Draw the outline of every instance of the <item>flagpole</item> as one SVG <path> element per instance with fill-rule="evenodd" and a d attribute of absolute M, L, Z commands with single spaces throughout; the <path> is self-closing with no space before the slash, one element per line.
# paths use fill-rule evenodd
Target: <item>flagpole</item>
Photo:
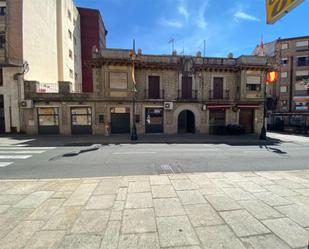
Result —
<path fill-rule="evenodd" d="M 131 140 L 134 141 L 138 140 L 137 132 L 136 127 L 136 113 L 135 109 L 136 105 L 136 94 L 137 90 L 136 89 L 135 72 L 135 55 L 136 57 L 135 48 L 135 39 L 133 39 L 133 49 L 131 53 L 130 52 L 132 63 L 132 79 L 133 83 L 132 94 L 132 100 L 133 108 L 132 112 L 133 118 L 133 124 L 131 134 Z"/>

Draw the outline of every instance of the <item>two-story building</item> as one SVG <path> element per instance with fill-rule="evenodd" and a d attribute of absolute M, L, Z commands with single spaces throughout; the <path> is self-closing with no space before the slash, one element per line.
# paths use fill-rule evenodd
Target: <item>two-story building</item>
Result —
<path fill-rule="evenodd" d="M 157 133 L 171 134 L 182 133 L 202 133 L 211 134 L 220 132 L 220 128 L 229 124 L 241 124 L 245 129 L 247 133 L 259 133 L 263 122 L 264 84 L 266 72 L 270 67 L 265 57 L 249 56 L 242 56 L 235 58 L 231 55 L 226 58 L 205 58 L 199 53 L 195 56 L 178 56 L 175 51 L 172 55 L 144 55 L 140 49 L 136 56 L 134 72 L 130 55 L 130 50 L 118 49 L 105 49 L 99 52 L 94 51 L 94 58 L 87 63 L 93 68 L 94 93 L 71 93 L 67 82 L 60 82 L 59 93 L 39 93 L 36 88 L 36 82 L 26 82 L 25 91 L 26 98 L 33 100 L 34 108 L 24 109 L 24 115 L 23 130 L 30 134 L 49 133 L 69 135 L 70 134 L 106 134 L 108 127 L 111 134 L 130 133 L 135 118 L 138 134 Z M 133 118 L 133 92 L 134 86 L 132 73 L 136 80 L 136 96 L 135 115 Z"/>

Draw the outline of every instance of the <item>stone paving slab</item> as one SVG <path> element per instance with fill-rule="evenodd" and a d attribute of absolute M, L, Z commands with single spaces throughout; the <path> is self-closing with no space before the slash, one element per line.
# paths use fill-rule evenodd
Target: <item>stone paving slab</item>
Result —
<path fill-rule="evenodd" d="M 260 249 L 268 248 L 293 249 L 304 249 L 308 247 L 309 237 L 309 171 L 294 171 L 290 172 L 240 172 L 222 173 L 222 172 L 144 176 L 106 177 L 100 178 L 11 181 L 5 180 L 0 181 L 0 248 L 21 249 L 146 249 Z"/>

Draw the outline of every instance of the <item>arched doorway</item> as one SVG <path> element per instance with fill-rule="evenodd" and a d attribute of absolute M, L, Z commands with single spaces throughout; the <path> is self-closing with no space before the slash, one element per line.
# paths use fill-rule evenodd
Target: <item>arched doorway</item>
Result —
<path fill-rule="evenodd" d="M 178 117 L 178 133 L 195 133 L 195 117 L 192 111 L 186 110 L 185 110 L 181 112 Z"/>

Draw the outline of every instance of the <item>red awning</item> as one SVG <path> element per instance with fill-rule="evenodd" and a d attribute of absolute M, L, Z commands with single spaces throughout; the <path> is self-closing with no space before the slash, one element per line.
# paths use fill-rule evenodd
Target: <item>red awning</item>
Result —
<path fill-rule="evenodd" d="M 246 108 L 250 109 L 254 109 L 262 107 L 259 105 L 238 105 L 238 108 L 242 109 L 246 109 Z"/>
<path fill-rule="evenodd" d="M 208 105 L 207 108 L 210 109 L 224 109 L 231 108 L 231 105 Z"/>

